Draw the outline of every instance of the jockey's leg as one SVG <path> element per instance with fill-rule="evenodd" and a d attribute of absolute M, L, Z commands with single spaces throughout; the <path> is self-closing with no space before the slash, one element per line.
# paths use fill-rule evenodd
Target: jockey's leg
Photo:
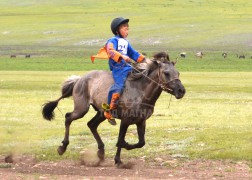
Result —
<path fill-rule="evenodd" d="M 108 119 L 109 123 L 113 125 L 116 125 L 116 121 L 115 120 L 112 116 L 111 111 L 112 110 L 116 109 L 118 106 L 118 102 L 121 94 L 124 88 L 124 85 L 128 75 L 128 71 L 114 71 L 116 72 L 112 72 L 115 83 L 110 89 L 108 96 L 108 101 L 109 107 L 105 108 L 105 105 L 104 108 L 105 109 L 104 114 L 105 118 Z"/>
<path fill-rule="evenodd" d="M 116 121 L 115 120 L 112 116 L 111 111 L 112 110 L 116 109 L 118 105 L 118 101 L 120 97 L 120 93 L 113 93 L 112 96 L 111 101 L 109 107 L 109 109 L 105 110 L 104 113 L 105 118 L 108 119 L 109 123 L 113 125 L 116 125 Z"/>

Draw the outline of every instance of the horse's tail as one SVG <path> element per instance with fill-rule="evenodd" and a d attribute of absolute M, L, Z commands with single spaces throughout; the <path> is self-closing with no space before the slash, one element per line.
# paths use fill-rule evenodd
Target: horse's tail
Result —
<path fill-rule="evenodd" d="M 43 118 L 50 121 L 50 120 L 54 119 L 55 115 L 53 111 L 57 106 L 59 101 L 62 99 L 72 96 L 74 86 L 76 83 L 76 82 L 82 77 L 73 75 L 74 76 L 69 77 L 62 85 L 61 93 L 62 93 L 61 97 L 56 100 L 47 102 L 48 103 L 43 104 L 42 112 Z"/>

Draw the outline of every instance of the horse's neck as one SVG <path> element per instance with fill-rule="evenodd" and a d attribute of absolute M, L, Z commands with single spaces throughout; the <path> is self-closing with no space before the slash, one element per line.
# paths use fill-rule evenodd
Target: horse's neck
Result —
<path fill-rule="evenodd" d="M 154 70 L 149 76 L 150 79 L 144 79 L 148 82 L 145 82 L 145 86 L 147 86 L 144 88 L 145 96 L 143 100 L 144 101 L 149 104 L 150 104 L 154 105 L 157 100 L 161 94 L 162 90 L 158 84 L 159 83 L 158 70 Z M 150 80 L 151 79 L 153 80 Z"/>
<path fill-rule="evenodd" d="M 135 81 L 128 81 L 128 83 L 124 92 L 124 95 L 126 96 L 126 100 L 127 99 L 137 100 L 137 101 L 145 104 L 154 105 L 157 100 L 159 97 L 162 91 L 160 87 L 158 85 L 158 70 L 154 70 L 148 77 L 150 78 L 143 78 L 139 80 Z"/>

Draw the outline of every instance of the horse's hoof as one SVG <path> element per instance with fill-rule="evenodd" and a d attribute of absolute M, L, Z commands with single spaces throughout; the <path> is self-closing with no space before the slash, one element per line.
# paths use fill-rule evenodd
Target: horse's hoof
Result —
<path fill-rule="evenodd" d="M 119 160 L 115 158 L 114 161 L 115 161 L 115 165 L 118 167 L 122 164 L 124 163 L 119 159 Z"/>
<path fill-rule="evenodd" d="M 104 149 L 101 149 L 97 151 L 97 155 L 101 162 L 104 161 L 105 157 L 105 154 Z"/>
<path fill-rule="evenodd" d="M 62 147 L 64 146 L 59 146 L 57 150 L 57 151 L 59 155 L 63 155 L 66 149 L 67 148 Z"/>

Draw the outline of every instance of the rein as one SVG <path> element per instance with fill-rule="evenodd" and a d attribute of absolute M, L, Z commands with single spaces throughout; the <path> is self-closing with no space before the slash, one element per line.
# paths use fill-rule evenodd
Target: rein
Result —
<path fill-rule="evenodd" d="M 161 80 L 161 76 L 160 73 L 161 75 L 160 70 L 160 66 L 159 69 L 158 74 L 159 82 L 157 82 L 151 78 L 141 72 L 129 63 L 126 62 L 126 64 L 128 64 L 130 66 L 139 73 L 140 73 L 145 77 L 156 84 L 161 87 L 162 90 L 167 91 L 173 91 L 173 90 L 165 86 L 167 85 L 171 82 L 178 79 L 179 78 L 175 78 L 169 81 L 165 82 Z"/>

